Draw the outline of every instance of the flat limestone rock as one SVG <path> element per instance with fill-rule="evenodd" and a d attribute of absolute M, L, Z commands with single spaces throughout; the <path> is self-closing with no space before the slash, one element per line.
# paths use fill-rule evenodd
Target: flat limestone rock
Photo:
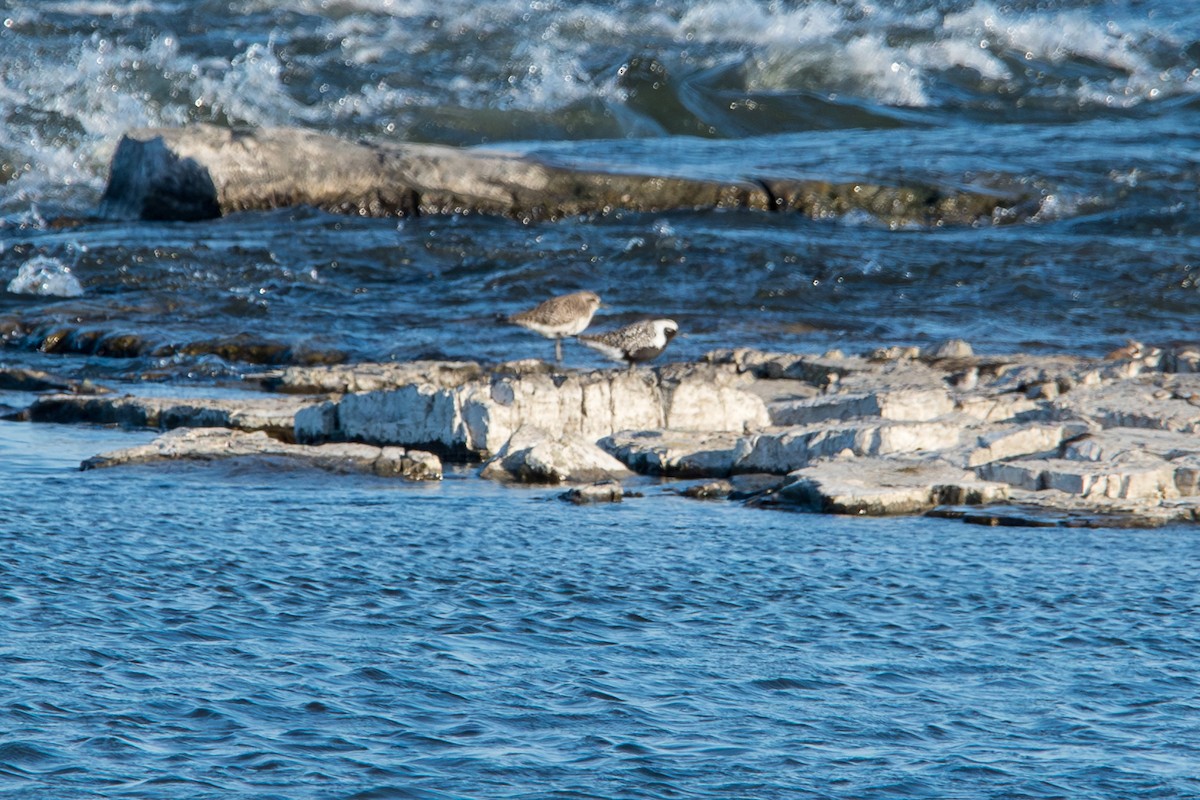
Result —
<path fill-rule="evenodd" d="M 113 424 L 128 427 L 168 429 L 183 427 L 221 427 L 251 431 L 268 431 L 282 438 L 292 438 L 296 413 L 317 403 L 318 399 L 299 397 L 251 396 L 232 398 L 174 398 L 110 394 L 98 395 L 55 394 L 38 397 L 25 413 L 32 422 L 44 422 Z"/>
<path fill-rule="evenodd" d="M 481 471 L 481 477 L 530 483 L 569 483 L 594 482 L 607 479 L 619 480 L 633 475 L 626 466 L 592 442 L 575 436 L 555 437 L 540 428 L 526 426 L 518 430 L 493 458 L 484 465 Z"/>
<path fill-rule="evenodd" d="M 1098 527 L 1154 528 L 1173 523 L 1193 523 L 1200 519 L 1200 498 L 1159 499 L 1129 499 L 1096 497 L 1084 498 L 1054 490 L 1031 491 L 1013 488 L 1007 501 L 983 507 L 941 506 L 927 513 L 931 516 L 959 519 L 969 523 L 992 526 L 1093 528 Z"/>
<path fill-rule="evenodd" d="M 1152 377 L 1140 376 L 1134 379 L 1104 382 L 1098 385 L 1078 388 L 1058 400 L 1055 405 L 1064 416 L 1069 415 L 1094 420 L 1106 428 L 1147 428 L 1188 433 L 1200 432 L 1200 407 L 1180 398 L 1173 391 L 1162 386 Z"/>
<path fill-rule="evenodd" d="M 977 505 L 1002 501 L 1008 498 L 1009 488 L 1006 484 L 979 480 L 973 473 L 934 461 L 865 458 L 849 458 L 821 462 L 789 473 L 790 482 L 777 492 L 780 501 L 827 513 L 878 516 L 922 513 L 941 504 Z"/>
<path fill-rule="evenodd" d="M 1063 455 L 1066 459 L 1097 462 L 1122 462 L 1148 454 L 1170 461 L 1186 456 L 1200 456 L 1200 437 L 1192 433 L 1156 429 L 1119 427 L 1099 430 L 1066 444 Z"/>
<path fill-rule="evenodd" d="M 997 429 L 991 429 L 980 435 L 965 459 L 965 466 L 974 467 L 1001 460 L 1036 454 L 1051 453 L 1056 454 L 1066 435 L 1069 428 L 1061 424 L 1028 424 L 1026 425 L 1007 425 Z"/>
<path fill-rule="evenodd" d="M 640 474 L 661 475 L 680 478 L 727 477 L 733 473 L 738 463 L 749 451 L 749 440 L 739 433 L 663 430 L 622 431 L 601 440 L 599 444 L 621 462 Z"/>
<path fill-rule="evenodd" d="M 1179 496 L 1175 483 L 1175 465 L 1147 454 L 1135 459 L 1118 463 L 1081 461 L 1057 458 L 1000 462 L 984 465 L 978 471 L 979 476 L 986 480 L 1003 482 L 1030 491 L 1053 490 L 1083 498 L 1136 499 L 1162 499 Z"/>
<path fill-rule="evenodd" d="M 961 422 L 951 419 L 916 422 L 867 419 L 827 426 L 817 425 L 768 430 L 750 437 L 749 452 L 735 465 L 739 471 L 786 473 L 806 466 L 814 461 L 835 457 L 846 453 L 862 457 L 870 457 L 944 451 L 959 445 L 964 429 Z"/>
<path fill-rule="evenodd" d="M 768 407 L 772 424 L 778 426 L 798 426 L 868 417 L 876 417 L 889 420 L 928 421 L 955 411 L 955 404 L 944 387 L 936 387 L 862 392 L 842 392 L 805 399 L 773 402 Z"/>
<path fill-rule="evenodd" d="M 168 428 L 191 426 L 268 431 L 256 446 L 284 447 L 280 439 L 305 443 L 360 442 L 343 451 L 321 450 L 326 464 L 355 463 L 367 471 L 405 470 L 404 454 L 428 450 L 469 463 L 492 459 L 480 471 L 487 478 L 559 483 L 644 474 L 709 481 L 693 493 L 767 504 L 774 498 L 841 513 L 925 513 L 934 503 L 950 516 L 969 503 L 995 503 L 995 516 L 974 510 L 964 517 L 987 525 L 1041 519 L 1048 524 L 1079 524 L 1129 513 L 1131 522 L 1193 519 L 1200 492 L 1200 372 L 1169 373 L 1190 350 L 1146 347 L 1105 360 L 1058 356 L 978 356 L 958 344 L 929 352 L 903 345 L 862 356 L 841 354 L 799 355 L 740 350 L 716 351 L 697 363 L 673 363 L 651 368 L 574 371 L 532 360 L 483 367 L 472 362 L 430 362 L 286 369 L 259 378 L 284 394 L 224 394 L 218 399 L 141 397 L 68 393 L 39 396 L 18 418 Z M 749 492 L 735 488 L 742 475 L 766 476 L 763 490 Z M 224 454 L 243 452 L 222 441 Z"/>
<path fill-rule="evenodd" d="M 389 477 L 397 476 L 415 480 L 441 480 L 442 468 L 440 460 L 430 453 L 395 447 L 376 447 L 368 445 L 339 443 L 315 446 L 289 444 L 273 438 L 264 432 L 245 432 L 219 428 L 191 428 L 171 431 L 160 436 L 148 444 L 102 454 L 84 461 L 80 467 L 85 470 L 131 464 L 142 464 L 179 460 L 212 461 L 236 458 L 282 458 L 334 472 L 360 472 Z"/>
<path fill-rule="evenodd" d="M 414 384 L 428 384 L 442 388 L 452 388 L 482 377 L 484 369 L 476 362 L 414 361 L 413 362 L 367 363 L 325 366 L 298 366 L 259 376 L 264 386 L 272 391 L 301 394 L 339 394 L 386 390 Z"/>
<path fill-rule="evenodd" d="M 975 393 L 958 397 L 957 402 L 957 410 L 984 423 L 999 423 L 1019 421 L 1027 422 L 1037 420 L 1052 421 L 1063 416 L 1054 410 L 1048 402 L 1026 398 L 1025 394 L 1002 393 Z"/>

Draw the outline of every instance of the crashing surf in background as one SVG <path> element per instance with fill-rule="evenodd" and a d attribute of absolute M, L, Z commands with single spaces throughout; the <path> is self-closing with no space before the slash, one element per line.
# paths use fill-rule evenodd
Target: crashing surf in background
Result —
<path fill-rule="evenodd" d="M 304 125 L 344 135 L 431 141 L 468 145 L 518 140 L 589 139 L 683 135 L 736 138 L 803 130 L 937 125 L 966 118 L 989 123 L 1072 122 L 1080 118 L 1193 101 L 1200 88 L 1200 10 L 1107 4 L 1102 19 L 1084 4 L 906 3 L 889 6 L 865 2 L 623 2 L 612 5 L 553 2 L 318 2 L 19 2 L 4 2 L 0 46 L 7 55 L 0 80 L 0 157 L 4 213 L 15 213 L 49 196 L 69 207 L 93 203 L 115 140 L 130 127 L 210 122 L 225 125 Z"/>

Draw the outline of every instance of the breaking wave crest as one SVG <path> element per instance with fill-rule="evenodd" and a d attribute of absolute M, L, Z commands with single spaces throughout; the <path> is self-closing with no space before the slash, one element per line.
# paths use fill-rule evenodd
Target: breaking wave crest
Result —
<path fill-rule="evenodd" d="M 863 0 L 804 4 L 739 0 L 703 2 L 624 0 L 613 5 L 517 0 L 480 4 L 459 0 L 400 2 L 385 0 L 244 0 L 235 3 L 77 0 L 22 8 L 1 21 L 0 44 L 10 56 L 0 78 L 0 213 L 23 204 L 50 185 L 96 194 L 115 138 L 131 127 L 207 121 L 230 125 L 306 125 L 349 136 L 380 136 L 474 144 L 499 140 L 645 137 L 668 134 L 737 137 L 805 130 L 935 124 L 946 114 L 973 115 L 988 121 L 1043 121 L 1123 111 L 1200 91 L 1200 16 L 1184 9 L 1153 18 L 1115 5 L 1103 15 L 1069 6 L 975 4 L 949 11 L 919 0 L 889 10 Z"/>

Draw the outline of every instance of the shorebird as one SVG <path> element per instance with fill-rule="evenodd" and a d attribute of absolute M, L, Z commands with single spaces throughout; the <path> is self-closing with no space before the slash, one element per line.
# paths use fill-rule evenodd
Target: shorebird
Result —
<path fill-rule="evenodd" d="M 581 291 L 551 298 L 530 309 L 512 315 L 507 319 L 513 323 L 555 340 L 555 357 L 557 362 L 562 362 L 562 352 L 561 343 L 563 338 L 577 335 L 588 327 L 595 312 L 601 305 L 600 297 L 596 293 L 589 291 Z"/>
<path fill-rule="evenodd" d="M 637 363 L 652 360 L 662 353 L 668 344 L 678 332 L 678 324 L 669 318 L 639 321 L 615 330 L 580 336 L 579 341 L 615 360 L 627 362 L 631 368 Z"/>

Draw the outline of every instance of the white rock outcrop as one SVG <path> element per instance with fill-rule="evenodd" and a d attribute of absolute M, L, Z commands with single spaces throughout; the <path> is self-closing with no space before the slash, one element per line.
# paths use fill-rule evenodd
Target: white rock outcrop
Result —
<path fill-rule="evenodd" d="M 374 443 L 402 443 L 485 457 L 500 451 L 513 434 L 529 423 L 556 437 L 577 436 L 594 442 L 619 431 L 669 428 L 699 431 L 740 431 L 765 425 L 769 417 L 763 399 L 740 388 L 747 380 L 728 368 L 699 366 L 685 371 L 603 370 L 583 373 L 500 375 L 447 388 L 418 384 L 381 391 L 351 394 L 296 414 L 297 441 L 353 440 Z"/>
<path fill-rule="evenodd" d="M 360 463 L 387 463 L 377 454 L 431 450 L 461 461 L 488 460 L 480 474 L 505 480 L 586 483 L 602 478 L 618 481 L 578 495 L 621 496 L 619 481 L 634 473 L 735 483 L 742 475 L 767 475 L 766 489 L 737 493 L 720 482 L 721 493 L 842 513 L 940 513 L 995 524 L 1087 524 L 1125 518 L 1150 524 L 1200 518 L 1200 380 L 1198 348 L 1127 346 L 1105 360 L 1072 356 L 979 356 L 961 342 L 925 352 L 913 347 L 886 348 L 867 355 L 799 355 L 738 350 L 712 353 L 699 363 L 663 365 L 652 369 L 564 372 L 541 362 L 513 362 L 487 370 L 467 361 L 284 370 L 262 380 L 286 392 L 320 391 L 328 394 L 179 400 L 82 393 L 46 395 L 20 414 L 23 419 L 100 422 L 153 427 L 210 426 L 257 429 L 312 445 L 354 441 Z M 994 515 L 971 510 L 979 503 L 996 505 Z M 777 492 L 771 481 L 787 481 Z"/>
<path fill-rule="evenodd" d="M 483 467 L 480 474 L 486 478 L 535 483 L 595 482 L 608 479 L 619 480 L 630 477 L 634 474 L 621 462 L 589 440 L 573 435 L 554 436 L 541 428 L 526 426 L 519 429 Z"/>

